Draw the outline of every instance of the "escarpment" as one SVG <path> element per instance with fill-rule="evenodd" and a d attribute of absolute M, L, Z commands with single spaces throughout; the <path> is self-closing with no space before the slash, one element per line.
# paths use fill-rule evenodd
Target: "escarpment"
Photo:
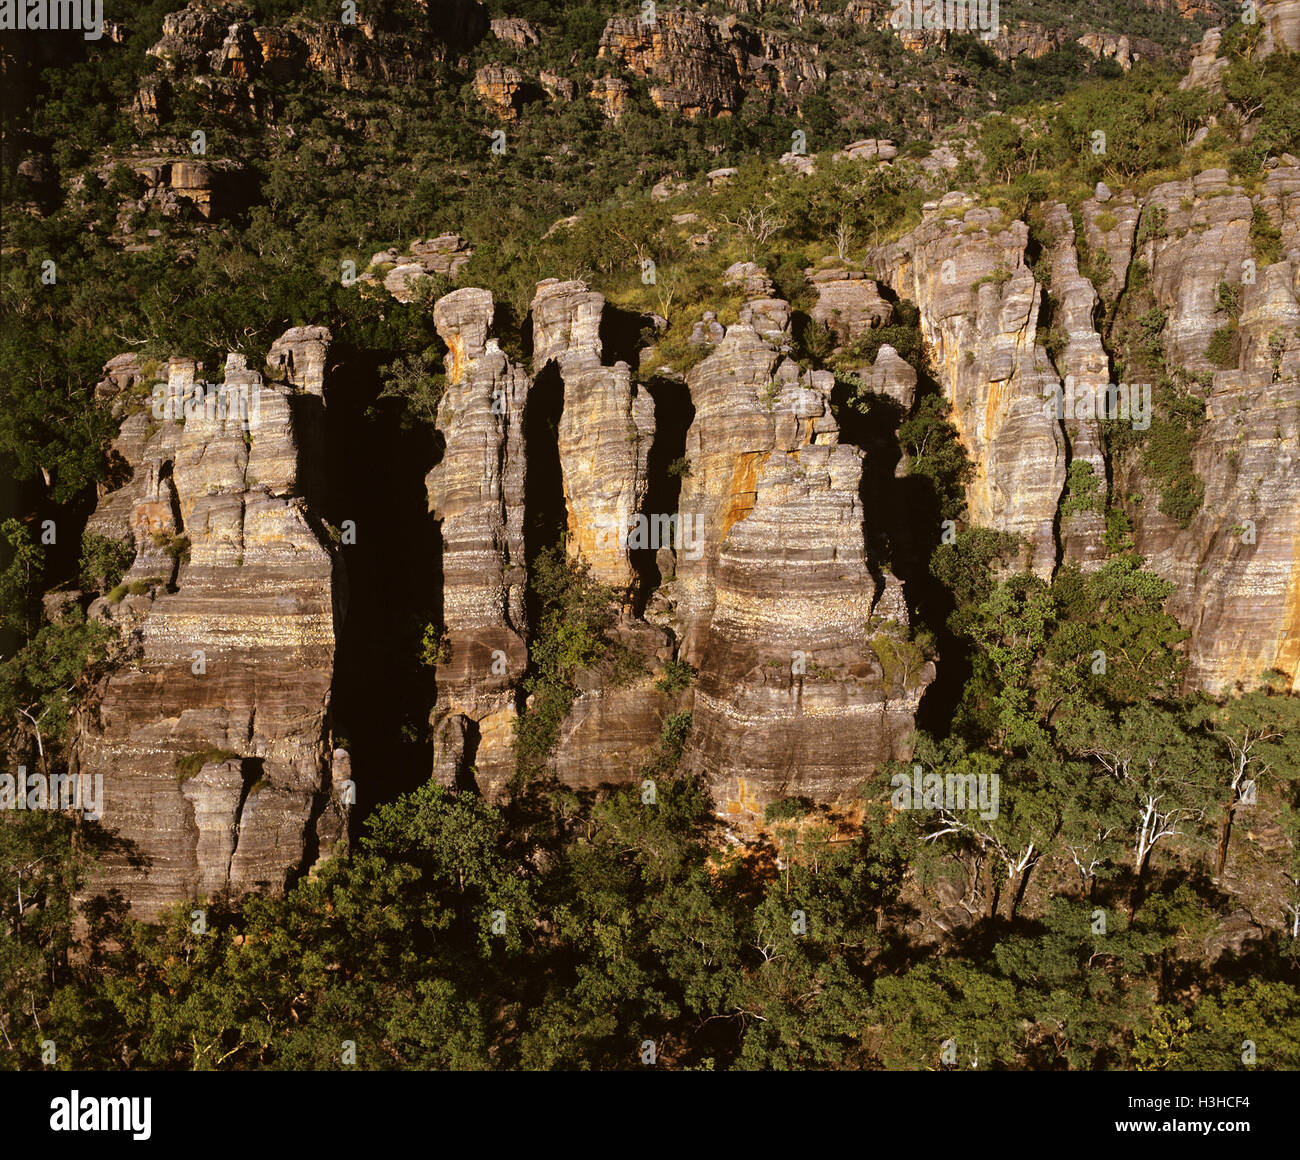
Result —
<path fill-rule="evenodd" d="M 903 585 L 884 557 L 900 520 L 886 510 L 898 461 L 881 459 L 880 432 L 850 445 L 834 409 L 835 376 L 798 363 L 792 310 L 756 263 L 735 263 L 725 276 L 742 301 L 728 326 L 711 317 L 701 356 L 686 374 L 640 371 L 649 318 L 616 308 L 581 280 L 537 282 L 524 332 L 500 330 L 492 293 L 470 287 L 441 296 L 432 307 L 446 378 L 436 413 L 441 452 L 424 483 L 437 534 L 437 631 L 422 642 L 436 682 L 428 707 L 428 772 L 441 783 L 502 800 L 519 768 L 519 722 L 535 710 L 537 619 L 529 584 L 540 554 L 556 548 L 610 594 L 607 642 L 631 660 L 617 677 L 596 667 L 579 672 L 544 759 L 558 782 L 581 791 L 638 779 L 675 715 L 692 714 L 680 768 L 701 775 L 734 832 L 752 833 L 770 802 L 789 797 L 844 801 L 884 762 L 908 758 L 920 702 L 944 661 L 915 636 Z M 1106 511 L 1124 511 L 1133 547 L 1176 586 L 1167 608 L 1189 628 L 1189 684 L 1211 690 L 1254 683 L 1265 669 L 1300 672 L 1299 312 L 1300 166 L 1270 167 L 1252 191 L 1215 170 L 1138 195 L 1100 189 L 1075 210 L 1049 203 L 1031 227 L 958 192 L 929 204 L 918 227 L 868 254 L 862 270 L 824 264 L 808 271 L 811 311 L 843 353 L 915 303 L 929 371 L 951 404 L 952 421 L 974 465 L 965 520 L 1022 536 L 1022 565 L 1047 578 L 1065 564 L 1097 568 L 1110 548 Z M 355 760 L 332 736 L 336 633 L 346 607 L 346 581 L 324 513 L 332 487 L 324 446 L 329 331 L 299 327 L 272 345 L 264 375 L 232 354 L 216 387 L 190 359 L 174 358 L 149 407 L 130 410 L 149 386 L 132 355 L 114 360 L 100 392 L 124 417 L 115 448 L 131 478 L 102 496 L 87 530 L 134 548 L 123 585 L 91 606 L 122 629 L 131 654 L 110 673 L 80 722 L 74 750 L 79 771 L 105 777 L 103 824 L 119 841 L 93 890 L 118 890 L 146 917 L 181 899 L 282 888 L 343 840 Z M 1192 400 L 1187 460 L 1205 492 L 1184 520 L 1162 511 L 1162 481 L 1144 440 L 1173 419 L 1173 397 Z M 857 379 L 905 416 L 932 383 L 885 343 Z M 1159 369 L 1131 354 L 1136 325 L 1165 369 L 1146 415 L 1108 416 L 1096 392 Z M 938 543 L 939 525 L 916 536 Z"/>
<path fill-rule="evenodd" d="M 353 19 L 315 20 L 297 15 L 278 25 L 256 25 L 238 3 L 192 3 L 163 17 L 161 38 L 147 50 L 159 71 L 143 77 L 131 108 L 138 122 L 149 127 L 166 124 L 175 108 L 192 99 L 220 113 L 267 118 L 282 112 L 275 90 L 277 83 L 309 74 L 348 91 L 370 82 L 411 84 L 428 78 L 434 65 L 472 47 L 489 34 L 488 11 L 475 0 L 445 0 L 435 5 L 415 4 L 377 16 L 359 5 Z"/>
<path fill-rule="evenodd" d="M 1205 408 L 1189 455 L 1205 493 L 1191 518 L 1182 522 L 1167 513 L 1150 493 L 1149 471 L 1139 456 L 1123 457 L 1115 477 L 1118 494 L 1145 498 L 1134 506 L 1134 543 L 1152 569 L 1175 583 L 1168 610 L 1191 630 L 1189 681 L 1214 693 L 1241 685 L 1252 688 L 1265 670 L 1278 669 L 1300 688 L 1300 433 L 1300 166 L 1281 164 L 1267 170 L 1259 192 L 1250 194 L 1219 169 L 1155 188 L 1145 204 L 1155 223 L 1133 257 L 1149 270 L 1148 283 L 1157 308 L 1165 312 L 1163 335 L 1169 363 L 1197 377 L 1192 391 Z M 1277 239 L 1273 253 L 1259 243 L 1259 238 L 1272 231 Z"/>
<path fill-rule="evenodd" d="M 926 219 L 900 241 L 873 251 L 869 264 L 878 278 L 920 308 L 922 333 L 931 353 L 934 370 L 952 407 L 952 417 L 976 469 L 966 491 L 970 522 L 1023 536 L 1026 566 L 1041 576 L 1051 575 L 1057 560 L 1054 520 L 1066 475 L 1066 439 L 1059 419 L 1045 410 L 1045 397 L 1059 382 L 1037 334 L 1042 290 L 1025 262 L 1029 228 L 1021 221 L 1005 221 L 999 209 L 976 206 L 973 198 L 956 191 L 927 206 Z"/>
<path fill-rule="evenodd" d="M 221 384 L 203 383 L 193 360 L 173 358 L 150 406 L 126 415 L 115 447 L 133 472 L 129 483 L 103 496 L 87 528 L 92 533 L 131 544 L 136 556 L 119 589 L 93 603 L 90 613 L 116 622 L 132 647 L 132 658 L 109 675 L 75 738 L 74 761 L 82 774 L 103 777 L 102 825 L 118 839 L 91 888 L 96 892 L 120 891 L 139 916 L 150 917 L 170 903 L 200 895 L 279 889 L 332 850 L 344 833 L 347 797 L 333 784 L 329 716 L 336 622 L 343 612 L 345 590 L 335 550 L 312 500 L 321 476 L 324 367 L 330 336 L 322 327 L 290 330 L 271 347 L 267 380 L 232 353 Z M 105 394 L 134 379 L 134 368 L 116 359 Z"/>
<path fill-rule="evenodd" d="M 671 743 L 681 771 L 701 776 L 732 835 L 751 836 L 778 799 L 848 802 L 884 763 L 911 758 L 916 721 L 939 722 L 971 670 L 930 554 L 955 532 L 988 527 L 1020 538 L 1019 568 L 1045 579 L 1131 549 L 1175 586 L 1166 609 L 1187 628 L 1188 688 L 1221 693 L 1278 669 L 1300 691 L 1300 164 L 1267 134 L 1254 143 L 1224 116 L 1188 130 L 1159 176 L 1108 186 L 1043 152 L 1016 153 L 1039 129 L 1025 116 L 1014 148 L 972 122 L 930 138 L 936 94 L 970 108 L 992 65 L 934 60 L 955 39 L 936 29 L 900 37 L 908 51 L 860 61 L 888 6 L 729 3 L 733 16 L 674 9 L 574 23 L 500 15 L 473 1 L 401 2 L 350 23 L 294 15 L 264 27 L 239 3 L 193 3 L 138 34 L 149 65 L 128 87 L 141 151 L 106 150 L 64 195 L 114 247 L 210 274 L 208 246 L 243 246 L 222 276 L 257 270 L 269 278 L 219 319 L 256 327 L 297 314 L 299 290 L 334 328 L 296 327 L 272 345 L 264 369 L 233 353 L 215 385 L 191 358 L 171 358 L 157 387 L 137 356 L 113 359 L 98 393 L 120 419 L 114 488 L 101 494 L 86 530 L 132 549 L 123 582 L 80 602 L 119 628 L 127 648 L 81 711 L 71 752 L 77 771 L 105 778 L 102 823 L 117 842 L 91 890 L 120 892 L 144 918 L 184 899 L 280 890 L 343 845 L 358 784 L 370 809 L 423 778 L 502 802 L 532 776 L 584 793 L 639 780 Z M 1043 57 L 1074 44 L 1125 69 L 1169 45 L 1016 23 L 985 41 L 982 58 Z M 600 604 L 598 641 L 552 616 L 541 588 L 576 577 Z M 1294 0 L 1262 4 L 1261 56 L 1297 45 Z M 189 314 L 158 328 L 145 256 L 129 275 L 152 335 L 209 333 Z M 1204 39 L 1188 85 L 1233 85 L 1219 32 Z M 212 156 L 190 152 L 173 113 L 195 107 L 210 121 Z M 24 160 L 37 214 L 61 184 L 36 154 Z M 321 215 L 298 188 L 317 175 L 332 210 Z M 937 385 L 971 469 L 968 478 L 933 396 Z M 339 179 L 347 179 L 393 209 L 377 216 Z M 348 617 L 346 558 L 360 607 L 384 614 Z M 641 158 L 634 136 L 653 123 L 664 134 Z M 942 445 L 930 464 L 902 426 Z M 289 222 L 318 250 L 305 263 Z M 664 146 L 676 131 L 690 131 L 690 150 Z M 248 154 L 219 155 L 245 130 Z M 77 601 L 65 585 L 48 610 Z"/>
<path fill-rule="evenodd" d="M 927 206 L 924 222 L 897 242 L 872 251 L 868 265 L 880 279 L 917 304 L 934 369 L 976 472 L 967 489 L 969 521 L 1024 536 L 1028 566 L 1046 578 L 1063 562 L 1094 568 L 1105 556 L 1103 513 L 1108 505 L 1127 514 L 1134 547 L 1151 569 L 1176 584 L 1167 609 L 1190 629 L 1188 685 L 1213 692 L 1256 685 L 1264 671 L 1278 668 L 1294 686 L 1297 670 L 1300 480 L 1297 470 L 1300 338 L 1297 289 L 1300 284 L 1300 170 L 1289 157 L 1271 162 L 1253 193 L 1219 169 L 1158 186 L 1142 197 L 1101 187 L 1073 217 L 1062 204 L 1044 208 L 1043 286 L 1029 268 L 1030 230 L 957 192 Z M 1190 511 L 1169 509 L 1164 498 L 1171 450 L 1186 440 L 1185 476 L 1197 480 Z"/>
<path fill-rule="evenodd" d="M 650 81 L 650 97 L 658 107 L 677 110 L 688 116 L 725 114 L 738 110 L 748 89 L 792 95 L 814 92 L 827 76 L 826 67 L 817 58 L 817 47 L 794 42 L 791 38 L 763 29 L 748 29 L 732 15 L 721 19 L 690 11 L 660 11 L 652 22 L 636 17 L 611 17 L 600 39 L 599 55 Z"/>

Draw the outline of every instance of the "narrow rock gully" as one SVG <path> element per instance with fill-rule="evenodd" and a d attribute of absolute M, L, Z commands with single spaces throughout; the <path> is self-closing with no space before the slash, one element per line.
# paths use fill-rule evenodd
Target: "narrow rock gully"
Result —
<path fill-rule="evenodd" d="M 421 641 L 425 624 L 441 621 L 441 533 L 428 512 L 424 476 L 442 454 L 442 436 L 417 424 L 403 427 L 397 406 L 376 402 L 384 357 L 335 347 L 339 360 L 326 410 L 327 520 L 337 528 L 347 519 L 355 522 L 355 543 L 340 545 L 345 568 L 346 612 L 337 636 L 332 716 L 336 742 L 349 750 L 358 799 L 352 814 L 353 833 L 374 807 L 418 786 L 428 779 L 431 758 L 427 721 L 434 694 L 433 669 L 420 664 Z"/>

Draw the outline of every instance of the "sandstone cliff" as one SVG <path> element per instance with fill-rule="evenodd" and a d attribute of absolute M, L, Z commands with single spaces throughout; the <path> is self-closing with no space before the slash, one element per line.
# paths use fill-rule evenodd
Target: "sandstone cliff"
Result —
<path fill-rule="evenodd" d="M 197 379 L 193 360 L 173 358 L 159 400 L 178 417 L 155 418 L 150 408 L 126 416 L 115 448 L 134 471 L 128 484 L 103 496 L 89 524 L 90 532 L 131 542 L 136 552 L 121 600 L 99 599 L 90 612 L 116 621 L 135 646 L 133 661 L 109 675 L 92 711 L 81 721 L 73 756 L 83 774 L 104 776 L 102 824 L 124 843 L 106 862 L 95 891 L 120 890 L 145 918 L 179 899 L 259 889 L 277 891 L 343 836 L 346 808 L 341 788 L 332 784 L 329 710 L 336 621 L 343 611 L 343 579 L 332 545 L 309 499 L 320 472 L 324 361 L 330 335 L 320 327 L 288 331 L 272 348 L 267 382 L 233 353 L 226 363 L 223 395 Z M 133 373 L 117 361 L 117 381 L 129 383 Z"/>
<path fill-rule="evenodd" d="M 1053 525 L 1066 473 L 1066 440 L 1059 421 L 1044 412 L 1044 391 L 1057 384 L 1055 373 L 1036 335 L 1042 292 L 1024 261 L 1029 229 L 1022 221 L 1005 222 L 999 210 L 977 206 L 971 197 L 957 191 L 930 205 L 925 221 L 902 240 L 873 252 L 868 263 L 877 277 L 920 308 L 922 330 L 935 372 L 952 406 L 952 418 L 977 469 L 967 495 L 970 522 L 1022 535 L 1027 543 L 1025 564 L 1039 575 L 1050 575 L 1058 559 Z"/>
<path fill-rule="evenodd" d="M 435 777 L 447 785 L 472 778 L 485 793 L 498 793 L 513 772 L 513 726 L 517 714 L 515 690 L 527 667 L 525 604 L 525 491 L 527 470 L 524 425 L 531 381 L 523 369 L 512 364 L 489 333 L 495 308 L 490 292 L 468 287 L 441 298 L 434 309 L 437 331 L 448 347 L 448 386 L 439 407 L 439 425 L 447 441 L 442 459 L 428 476 L 429 511 L 441 524 L 444 610 L 448 656 L 437 667 L 437 700 L 433 712 Z"/>
<path fill-rule="evenodd" d="M 691 471 L 682 488 L 680 509 L 700 531 L 694 551 L 677 552 L 673 620 L 682 640 L 681 656 L 700 670 L 688 763 L 706 776 L 721 811 L 740 826 L 752 825 L 769 801 L 798 794 L 829 801 L 850 793 L 878 762 L 904 756 L 916 706 L 935 670 L 907 641 L 908 615 L 898 582 L 887 573 L 873 575 L 865 551 L 861 451 L 841 444 L 829 404 L 832 376 L 826 372 L 803 372 L 779 351 L 789 338 L 789 307 L 780 299 L 751 299 L 716 350 L 687 376 L 696 414 L 685 445 Z"/>
<path fill-rule="evenodd" d="M 901 296 L 916 301 L 932 361 L 977 472 L 967 494 L 971 522 L 1021 534 L 1029 544 L 1027 563 L 1046 578 L 1064 561 L 1094 567 L 1103 556 L 1100 506 L 1060 518 L 1067 464 L 1078 458 L 1092 467 L 1100 495 L 1129 511 L 1136 547 L 1152 569 L 1177 585 L 1168 610 L 1191 629 L 1189 683 L 1211 691 L 1255 683 L 1264 669 L 1279 668 L 1297 681 L 1300 485 L 1295 468 L 1297 441 L 1300 206 L 1297 202 L 1297 168 L 1289 158 L 1267 169 L 1261 190 L 1253 195 L 1218 169 L 1157 187 L 1144 197 L 1103 188 L 1079 207 L 1079 235 L 1093 255 L 1105 255 L 1096 286 L 1081 275 L 1074 227 L 1064 205 L 1046 208 L 1048 286 L 1039 286 L 1026 264 L 1028 228 L 957 193 L 928 206 L 924 222 L 898 242 L 873 251 L 867 265 Z M 1206 489 L 1203 504 L 1185 529 L 1158 510 L 1156 490 L 1137 452 L 1109 454 L 1096 413 L 1083 409 L 1053 417 L 1044 404 L 1067 384 L 1118 385 L 1115 353 L 1098 330 L 1099 298 L 1108 301 L 1112 321 L 1139 292 L 1159 311 L 1159 341 L 1168 367 L 1204 383 L 1205 421 L 1197 430 L 1190 460 Z M 1043 291 L 1049 289 L 1062 344 L 1053 362 L 1038 338 Z M 1280 235 L 1280 261 L 1267 262 L 1254 237 L 1260 217 Z M 1220 330 L 1232 333 L 1233 368 L 1217 367 L 1206 352 Z M 1237 304 L 1234 318 L 1222 305 L 1223 286 Z M 1152 223 L 1139 239 L 1138 220 Z"/>
<path fill-rule="evenodd" d="M 1134 541 L 1153 569 L 1176 583 L 1168 610 L 1192 630 L 1190 681 L 1213 692 L 1240 684 L 1253 686 L 1264 669 L 1281 668 L 1300 689 L 1300 433 L 1300 166 L 1279 165 L 1267 171 L 1262 190 L 1251 196 L 1222 170 L 1207 171 L 1186 182 L 1172 182 L 1152 190 L 1146 206 L 1162 212 L 1164 225 L 1136 249 L 1133 260 L 1147 263 L 1154 300 L 1168 314 L 1163 333 L 1173 364 L 1210 378 L 1205 415 L 1191 459 L 1206 489 L 1202 506 L 1186 530 L 1179 528 L 1150 501 L 1138 506 Z M 1206 354 L 1216 330 L 1235 325 L 1235 366 L 1217 367 Z M 1251 237 L 1257 212 L 1280 233 L 1280 261 L 1268 262 Z M 1126 462 L 1115 481 L 1120 494 L 1142 494 L 1142 471 Z M 1239 303 L 1235 323 L 1219 302 L 1219 286 L 1226 285 Z"/>

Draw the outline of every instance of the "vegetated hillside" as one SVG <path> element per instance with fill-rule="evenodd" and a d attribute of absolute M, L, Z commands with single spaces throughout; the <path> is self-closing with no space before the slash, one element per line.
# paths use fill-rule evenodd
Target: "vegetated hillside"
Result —
<path fill-rule="evenodd" d="M 364 1067 L 641 1067 L 710 1068 L 1291 1068 L 1299 1063 L 1297 784 L 1300 754 L 1300 139 L 1297 4 L 1280 0 L 1246 25 L 1214 6 L 1044 5 L 988 42 L 935 30 L 897 35 L 886 3 L 754 4 L 656 12 L 518 3 L 374 4 L 346 25 L 333 4 L 148 4 L 98 42 L 5 34 L 4 207 L 1 450 L 21 485 L 6 524 L 0 714 L 9 767 L 102 783 L 99 817 L 31 809 L 1 814 L 5 1065 L 33 1067 L 49 1037 L 66 1067 L 333 1067 L 350 1038 Z"/>

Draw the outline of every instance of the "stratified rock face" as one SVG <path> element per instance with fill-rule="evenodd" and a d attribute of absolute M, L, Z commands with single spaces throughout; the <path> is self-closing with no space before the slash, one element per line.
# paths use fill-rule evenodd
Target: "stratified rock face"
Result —
<path fill-rule="evenodd" d="M 937 376 L 952 407 L 952 419 L 975 464 L 976 474 L 967 491 L 970 523 L 1023 535 L 1028 545 L 1025 563 L 1037 574 L 1050 577 L 1057 561 L 1054 521 L 1066 474 L 1065 438 L 1059 420 L 1045 408 L 1045 398 L 1060 384 L 1043 348 L 1035 341 L 1041 291 L 1023 260 L 1029 232 L 1024 222 L 1003 223 L 997 209 L 973 208 L 968 196 L 953 192 L 932 208 L 921 225 L 898 242 L 872 252 L 868 260 L 877 277 L 920 308 L 922 330 Z"/>
<path fill-rule="evenodd" d="M 646 661 L 647 674 L 628 684 L 611 688 L 598 674 L 589 672 L 579 676 L 577 696 L 563 723 L 550 764 L 560 782 L 575 789 L 595 789 L 601 785 L 624 784 L 638 778 L 644 762 L 661 735 L 663 721 L 672 710 L 672 697 L 655 687 L 659 663 L 672 658 L 673 650 L 669 632 L 625 614 L 614 623 L 613 637 Z"/>
<path fill-rule="evenodd" d="M 884 343 L 879 349 L 874 363 L 857 373 L 858 378 L 873 392 L 886 395 L 897 403 L 901 414 L 909 413 L 915 401 L 918 377 L 914 368 L 898 354 L 894 347 Z"/>
<path fill-rule="evenodd" d="M 1204 423 L 1192 455 L 1195 471 L 1207 487 L 1202 507 L 1186 530 L 1161 514 L 1153 497 L 1136 509 L 1135 544 L 1154 570 L 1177 585 L 1168 610 L 1191 629 L 1189 682 L 1214 692 L 1237 684 L 1254 685 L 1264 669 L 1281 668 L 1300 689 L 1300 305 L 1300 167 L 1279 165 L 1267 171 L 1263 191 L 1251 198 L 1220 169 L 1153 189 L 1146 207 L 1164 209 L 1165 225 L 1138 247 L 1135 257 L 1150 265 L 1149 286 L 1167 315 L 1162 337 L 1170 363 L 1204 374 L 1212 373 L 1205 349 L 1213 332 L 1231 321 L 1218 302 L 1218 285 L 1226 282 L 1239 297 L 1237 367 L 1213 370 Z M 1256 208 L 1281 232 L 1281 261 L 1268 265 L 1255 250 L 1249 232 Z M 1151 496 L 1152 488 L 1131 462 L 1116 474 L 1119 494 Z"/>
<path fill-rule="evenodd" d="M 525 478 L 524 418 L 529 386 L 528 375 L 509 361 L 488 334 L 494 311 L 492 295 L 487 291 L 468 287 L 441 298 L 434 308 L 435 327 L 448 348 L 448 386 L 439 407 L 438 426 L 446 438 L 445 454 L 426 479 L 430 513 L 442 523 L 444 618 L 450 655 L 437 669 L 437 700 L 433 709 L 435 778 L 449 786 L 468 777 L 473 766 L 479 788 L 490 795 L 499 792 L 513 772 L 513 725 L 517 715 L 515 687 L 526 669 L 524 500 Z"/>
<path fill-rule="evenodd" d="M 1103 189 L 1080 205 L 1081 226 L 1099 278 L 1095 288 L 1081 276 L 1072 223 L 1064 206 L 1047 207 L 1051 290 L 1055 311 L 1051 324 L 1066 339 L 1053 367 L 1034 338 L 1040 294 L 1022 260 L 1027 230 L 1020 222 L 995 230 L 987 210 L 968 210 L 969 198 L 948 194 L 909 236 L 870 255 L 876 275 L 921 308 L 923 334 L 977 474 L 968 491 L 970 522 L 1022 534 L 1031 540 L 1030 567 L 1046 578 L 1060 561 L 1096 567 L 1104 553 L 1102 514 L 1094 510 L 1060 518 L 1058 555 L 1051 525 L 1062 496 L 1067 458 L 1088 461 L 1105 496 L 1105 459 L 1096 411 L 1081 403 L 1085 389 L 1109 385 L 1113 371 L 1094 323 L 1098 294 L 1113 304 L 1132 281 L 1134 262 L 1145 263 L 1142 279 L 1166 319 L 1159 336 L 1169 365 L 1208 378 L 1207 421 L 1199 432 L 1192 463 L 1207 487 L 1203 507 L 1186 530 L 1159 513 L 1155 488 L 1133 456 L 1112 465 L 1112 496 L 1150 500 L 1132 508 L 1135 544 L 1151 569 L 1177 585 L 1168 610 L 1191 629 L 1189 684 L 1216 691 L 1228 685 L 1253 685 L 1263 671 L 1276 666 L 1297 681 L 1300 622 L 1300 478 L 1295 470 L 1300 328 L 1296 273 L 1300 266 L 1300 168 L 1270 162 L 1263 191 L 1251 197 L 1219 169 L 1155 188 L 1144 199 Z M 1219 300 L 1225 282 L 1238 298 L 1236 369 L 1216 369 L 1206 353 L 1212 335 L 1232 322 Z M 1257 210 L 1280 232 L 1282 261 L 1269 264 L 1257 253 L 1250 229 Z M 1054 416 L 1044 400 L 1060 390 L 1065 404 Z"/>
<path fill-rule="evenodd" d="M 1190 630 L 1188 683 L 1216 694 L 1239 684 L 1253 688 L 1264 671 L 1276 668 L 1289 675 L 1291 690 L 1300 692 L 1300 387 L 1295 378 L 1274 382 L 1270 371 L 1218 372 L 1207 405 L 1207 420 L 1193 454 L 1193 465 L 1207 487 L 1202 508 L 1185 531 L 1157 511 L 1155 502 L 1144 503 L 1135 526 L 1135 544 L 1150 568 L 1176 584 L 1166 609 Z M 1148 486 L 1139 472 L 1119 471 L 1115 484 L 1129 493 Z"/>
<path fill-rule="evenodd" d="M 1300 52 L 1300 0 L 1264 0 L 1258 7 L 1258 13 L 1263 29 L 1260 41 L 1259 54 L 1266 55 L 1281 51 Z"/>
<path fill-rule="evenodd" d="M 658 106 L 678 110 L 688 116 L 713 115 L 738 110 L 749 87 L 790 96 L 813 91 L 826 76 L 825 66 L 816 60 L 814 49 L 765 30 L 751 30 L 741 26 L 733 15 L 720 19 L 689 11 L 659 11 L 655 22 L 645 23 L 638 17 L 612 17 L 601 36 L 599 56 L 611 59 L 637 76 L 650 79 L 650 97 Z"/>
<path fill-rule="evenodd" d="M 338 564 L 303 493 L 319 470 L 324 353 L 331 336 L 321 327 L 288 331 L 272 350 L 271 365 L 284 381 L 266 382 L 233 353 L 227 363 L 222 394 L 208 384 L 204 401 L 180 419 L 168 417 L 162 405 L 170 401 L 178 417 L 201 389 L 192 360 L 174 358 L 158 393 L 161 422 L 147 409 L 124 420 L 116 448 L 135 471 L 129 484 L 103 497 L 87 527 L 92 533 L 132 541 L 138 554 L 124 581 L 148 588 L 114 603 L 100 598 L 90 612 L 118 622 L 135 647 L 133 660 L 112 672 L 81 722 L 73 750 L 81 772 L 104 777 L 103 823 L 125 846 L 109 856 L 92 891 L 121 890 L 138 916 L 151 917 L 166 905 L 205 894 L 280 889 L 319 852 L 324 857 L 343 830 L 341 801 L 333 795 L 329 772 L 329 709 L 336 625 L 342 594 Z M 215 754 L 182 783 L 178 761 L 199 754 Z"/>
<path fill-rule="evenodd" d="M 683 642 L 680 656 L 699 669 L 688 763 L 708 778 L 721 811 L 739 825 L 752 824 L 768 801 L 795 794 L 830 801 L 852 791 L 875 764 L 905 754 L 917 703 L 934 670 L 923 663 L 892 684 L 870 644 L 873 611 L 905 637 L 908 617 L 897 582 L 887 575 L 879 591 L 865 560 L 861 486 L 863 452 L 840 444 L 828 401 L 834 378 L 827 372 L 807 372 L 780 354 L 779 345 L 788 338 L 789 306 L 778 300 L 750 301 L 717 349 L 687 376 L 696 413 L 685 445 L 691 472 L 683 484 L 679 516 L 691 526 L 676 554 L 676 625 Z"/>
<path fill-rule="evenodd" d="M 1083 231 L 1083 241 L 1101 264 L 1092 274 L 1099 279 L 1093 288 L 1099 296 L 1113 303 L 1125 286 L 1142 208 L 1133 193 L 1127 190 L 1112 195 L 1103 184 L 1098 189 L 1098 195 L 1081 203 L 1079 209 Z"/>
<path fill-rule="evenodd" d="M 593 580 L 625 592 L 635 580 L 629 546 L 638 546 L 634 525 L 648 488 L 647 466 L 654 433 L 654 404 L 646 389 L 633 381 L 630 366 L 621 360 L 612 367 L 601 366 L 600 323 L 606 299 L 580 282 L 562 282 L 552 279 L 540 283 L 532 305 L 535 372 L 540 373 L 553 361 L 563 382 L 564 402 L 558 430 L 559 452 L 568 517 L 567 551 L 589 565 Z"/>
<path fill-rule="evenodd" d="M 1228 320 L 1218 310 L 1216 299 L 1218 283 L 1240 284 L 1253 250 L 1250 234 L 1253 207 L 1250 197 L 1230 182 L 1226 169 L 1201 172 L 1189 182 L 1169 182 L 1151 191 L 1143 212 L 1164 214 L 1164 228 L 1138 248 L 1138 256 L 1151 266 L 1151 288 L 1158 304 L 1169 313 L 1161 335 L 1169 364 L 1197 372 L 1214 369 L 1205 352 L 1213 333 Z"/>

